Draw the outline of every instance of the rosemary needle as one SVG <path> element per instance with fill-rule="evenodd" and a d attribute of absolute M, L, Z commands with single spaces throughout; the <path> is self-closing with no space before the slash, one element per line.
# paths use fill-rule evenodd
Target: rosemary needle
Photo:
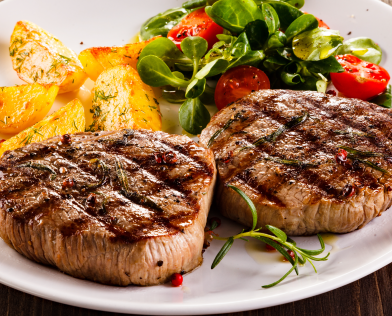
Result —
<path fill-rule="evenodd" d="M 222 260 L 231 248 L 236 239 L 242 239 L 245 237 L 253 237 L 266 243 L 273 247 L 283 255 L 292 265 L 291 269 L 277 281 L 267 285 L 261 286 L 264 288 L 269 288 L 278 284 L 294 271 L 299 275 L 298 267 L 298 263 L 304 264 L 308 261 L 313 267 L 315 272 L 318 273 L 312 261 L 326 261 L 331 253 L 328 253 L 325 257 L 319 258 L 314 256 L 319 255 L 325 251 L 325 245 L 321 236 L 317 234 L 321 247 L 319 250 L 308 250 L 297 247 L 295 242 L 286 235 L 282 230 L 270 225 L 266 225 L 266 227 L 273 235 L 258 232 L 262 229 L 260 228 L 256 229 L 257 225 L 257 211 L 254 204 L 246 195 L 243 191 L 234 186 L 228 185 L 228 187 L 232 189 L 242 197 L 248 205 L 252 213 L 253 219 L 252 229 L 249 231 L 243 231 L 239 234 L 226 238 L 221 238 L 216 236 L 213 238 L 220 240 L 226 240 L 226 242 L 216 256 L 212 264 L 211 269 L 214 269 Z M 286 249 L 293 251 L 294 255 L 294 259 L 289 255 Z"/>

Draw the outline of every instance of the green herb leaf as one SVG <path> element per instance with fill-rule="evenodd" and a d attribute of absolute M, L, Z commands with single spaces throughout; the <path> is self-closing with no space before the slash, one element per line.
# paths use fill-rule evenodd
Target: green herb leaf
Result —
<path fill-rule="evenodd" d="M 362 151 L 346 146 L 339 146 L 339 148 L 343 149 L 352 154 L 356 156 L 363 157 L 382 157 L 383 155 L 384 154 L 378 153 L 367 151 Z"/>
<path fill-rule="evenodd" d="M 314 256 L 314 255 L 318 255 L 324 252 L 325 250 L 325 245 L 322 236 L 319 234 L 317 234 L 317 236 L 319 240 L 321 247 L 321 249 L 315 250 L 308 250 L 300 248 L 298 248 L 298 249 L 306 254 Z"/>
<path fill-rule="evenodd" d="M 52 174 L 53 174 L 51 180 L 53 180 L 57 177 L 57 173 L 51 168 L 45 165 L 38 163 L 30 161 L 29 162 L 22 164 L 16 166 L 16 168 L 30 168 L 42 171 L 46 171 Z"/>
<path fill-rule="evenodd" d="M 266 142 L 275 142 L 278 137 L 283 133 L 288 130 L 306 121 L 310 114 L 306 113 L 300 117 L 296 117 L 287 123 L 281 126 L 274 132 L 269 135 L 261 137 L 252 144 L 255 148 L 256 147 Z M 243 150 L 250 147 L 244 147 L 242 150 Z"/>
<path fill-rule="evenodd" d="M 109 170 L 107 166 L 102 160 L 98 159 L 94 159 L 89 162 L 92 164 L 97 164 L 97 167 L 102 169 L 102 177 L 100 181 L 98 183 L 94 184 L 89 184 L 88 183 L 87 188 L 91 189 L 95 189 L 99 187 L 103 184 L 107 177 L 108 173 Z"/>
<path fill-rule="evenodd" d="M 298 261 L 298 256 L 296 252 L 294 252 L 295 258 L 295 259 L 294 263 L 292 267 L 282 278 L 275 282 L 268 285 L 265 285 L 261 287 L 263 288 L 270 288 L 278 284 L 284 280 L 287 276 L 291 274 L 293 270 L 297 267 Z"/>
<path fill-rule="evenodd" d="M 228 188 L 230 188 L 240 195 L 242 198 L 247 204 L 252 213 L 252 222 L 253 222 L 251 230 L 253 230 L 256 228 L 257 222 L 257 212 L 256 208 L 254 204 L 248 196 L 242 191 L 236 187 L 231 185 L 228 185 Z M 283 242 L 285 242 L 287 238 L 287 235 L 286 238 Z"/>
<path fill-rule="evenodd" d="M 272 157 L 266 157 L 264 159 L 276 162 L 277 163 L 283 164 L 286 165 L 297 166 L 301 168 L 316 168 L 320 166 L 317 164 L 305 163 L 301 161 L 297 160 L 287 159 L 283 159 Z"/>
<path fill-rule="evenodd" d="M 274 235 L 281 239 L 282 243 L 285 243 L 287 240 L 287 235 L 281 230 L 275 227 L 270 225 L 266 225 L 266 228 L 271 231 Z"/>
<path fill-rule="evenodd" d="M 202 130 L 206 127 L 210 120 L 210 114 L 198 97 L 194 99 L 187 99 L 180 108 L 179 113 L 179 119 L 181 127 L 186 131 L 191 134 L 195 135 L 200 134 Z"/>
<path fill-rule="evenodd" d="M 237 120 L 242 115 L 240 114 L 242 113 L 238 112 L 232 117 L 234 118 L 230 118 L 222 128 L 217 130 L 209 140 L 207 147 L 209 148 L 213 143 L 220 135 L 222 133 L 231 126 L 231 124 Z"/>
<path fill-rule="evenodd" d="M 218 265 L 228 252 L 232 246 L 234 242 L 234 238 L 232 237 L 230 237 L 218 253 L 213 262 L 211 266 L 211 269 L 213 269 Z"/>
<path fill-rule="evenodd" d="M 383 173 L 384 174 L 391 175 L 391 174 L 388 170 L 384 169 L 373 163 L 367 160 L 360 159 L 356 156 L 351 154 L 348 154 L 348 158 L 355 160 L 374 169 Z"/>
<path fill-rule="evenodd" d="M 284 256 L 287 261 L 289 261 L 294 267 L 295 262 L 285 249 L 277 242 L 265 237 L 259 236 L 255 238 L 273 247 L 274 248 Z M 297 267 L 295 267 L 296 274 L 299 275 L 299 272 Z"/>

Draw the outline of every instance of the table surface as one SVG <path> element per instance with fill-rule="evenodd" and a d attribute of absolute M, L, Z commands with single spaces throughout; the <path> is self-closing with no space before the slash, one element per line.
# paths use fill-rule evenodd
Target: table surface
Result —
<path fill-rule="evenodd" d="M 259 310 L 227 314 L 222 316 L 265 316 L 269 315 L 322 316 L 330 315 L 337 316 L 343 315 L 347 316 L 392 315 L 392 264 L 391 264 L 364 278 L 338 289 L 307 299 L 287 304 Z M 66 305 L 50 301 L 30 295 L 0 284 L 0 316 L 44 316 L 48 315 L 65 316 L 119 316 L 124 314 L 103 312 L 85 309 Z M 391 5 L 392 5 L 392 0 L 380 0 Z"/>

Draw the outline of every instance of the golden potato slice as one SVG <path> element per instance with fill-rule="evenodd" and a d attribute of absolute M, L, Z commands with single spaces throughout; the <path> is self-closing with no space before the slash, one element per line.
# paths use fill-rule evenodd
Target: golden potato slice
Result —
<path fill-rule="evenodd" d="M 79 55 L 79 59 L 81 62 L 87 75 L 94 81 L 96 81 L 98 77 L 103 70 L 119 65 L 127 64 L 131 66 L 136 70 L 136 65 L 141 52 L 145 46 L 158 37 L 155 37 L 149 40 L 141 42 L 129 44 L 121 47 L 96 47 L 87 49 L 82 51 Z"/>
<path fill-rule="evenodd" d="M 24 85 L 12 87 L 6 87 L 0 88 L 0 132 L 7 133 L 17 133 L 36 123 L 45 117 L 51 108 L 59 90 L 59 86 L 53 85 L 30 84 L 28 85 Z"/>
<path fill-rule="evenodd" d="M 10 54 L 14 68 L 22 80 L 28 83 L 53 84 L 60 86 L 59 94 L 75 90 L 83 84 L 87 77 L 79 60 L 74 52 L 68 48 L 59 40 L 52 35 L 33 23 L 26 21 L 18 21 L 11 36 Z"/>
<path fill-rule="evenodd" d="M 38 142 L 57 135 L 70 134 L 85 131 L 85 118 L 83 105 L 81 103 L 78 99 L 74 99 L 56 112 L 33 126 L 23 131 L 17 135 L 0 144 L 0 158 L 5 151 L 22 147 L 31 143 Z"/>
<path fill-rule="evenodd" d="M 135 69 L 128 65 L 120 65 L 103 71 L 98 78 L 92 91 L 93 95 L 92 107 L 91 111 L 93 114 L 93 122 L 87 130 L 91 131 L 100 130 L 119 130 L 124 128 L 141 129 L 161 130 L 161 116 L 158 102 L 151 87 L 143 83 L 140 77 Z"/>

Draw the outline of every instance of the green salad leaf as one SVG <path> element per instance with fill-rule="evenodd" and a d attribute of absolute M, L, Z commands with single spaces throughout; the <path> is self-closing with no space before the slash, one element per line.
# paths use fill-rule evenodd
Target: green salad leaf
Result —
<path fill-rule="evenodd" d="M 205 89 L 206 85 L 206 79 L 204 78 L 200 79 L 195 79 L 192 81 L 191 82 L 187 88 L 185 96 L 187 98 L 194 99 L 202 95 Z"/>
<path fill-rule="evenodd" d="M 137 66 L 138 72 L 143 82 L 153 87 L 159 87 L 169 85 L 180 87 L 188 87 L 188 82 L 184 80 L 179 78 L 174 74 L 171 71 L 164 61 L 156 56 L 152 55 L 149 55 L 140 60 Z"/>
<path fill-rule="evenodd" d="M 179 120 L 181 125 L 184 130 L 191 134 L 195 135 L 200 134 L 202 130 L 206 127 L 210 120 L 210 114 L 198 97 L 194 99 L 188 99 L 184 102 L 180 108 L 179 113 Z"/>
<path fill-rule="evenodd" d="M 273 7 L 267 3 L 263 3 L 261 7 L 262 12 L 264 21 L 265 21 L 268 28 L 269 34 L 273 34 L 274 33 L 279 29 L 280 25 L 280 20 L 278 16 L 278 15 Z"/>
<path fill-rule="evenodd" d="M 303 15 L 303 11 L 302 13 L 297 7 L 291 5 L 287 2 L 281 1 L 269 1 L 268 3 L 274 8 L 280 20 L 280 26 L 283 31 L 285 31 L 290 25 L 293 22 L 298 18 Z"/>
<path fill-rule="evenodd" d="M 207 0 L 190 0 L 183 3 L 182 7 L 186 9 L 193 9 L 206 6 L 207 4 Z"/>
<path fill-rule="evenodd" d="M 263 48 L 264 44 L 268 39 L 269 36 L 269 32 L 268 27 L 265 21 L 261 20 L 256 20 L 247 24 L 244 31 L 245 31 L 247 37 L 252 50 L 260 50 Z"/>
<path fill-rule="evenodd" d="M 293 51 L 296 56 L 301 59 L 307 61 L 316 61 L 324 59 L 334 55 L 338 49 L 343 43 L 343 37 L 341 37 L 339 31 L 336 31 L 323 28 L 317 28 L 310 31 L 304 32 L 298 35 L 293 38 Z"/>
<path fill-rule="evenodd" d="M 369 102 L 371 102 L 386 108 L 392 108 L 392 96 L 391 91 L 392 93 L 391 85 L 388 85 L 388 86 L 385 92 L 382 94 L 376 97 Z"/>
<path fill-rule="evenodd" d="M 141 28 L 140 32 L 140 36 L 143 40 L 147 40 L 159 35 L 166 37 L 169 31 L 183 19 L 191 11 L 186 9 L 182 7 L 180 8 L 176 8 L 170 9 L 151 18 L 144 23 Z"/>
<path fill-rule="evenodd" d="M 292 22 L 287 29 L 285 33 L 288 41 L 290 41 L 296 36 L 304 32 L 312 30 L 318 28 L 319 23 L 318 21 L 313 15 L 309 14 L 306 14 L 301 16 Z"/>
<path fill-rule="evenodd" d="M 338 51 L 338 55 L 350 54 L 355 56 L 361 59 L 375 64 L 379 64 L 382 59 L 382 51 L 380 47 L 374 41 L 369 38 L 365 37 L 358 37 L 345 41 Z"/>
<path fill-rule="evenodd" d="M 263 15 L 261 11 L 253 0 L 221 0 L 216 2 L 211 6 L 206 6 L 206 12 L 214 21 L 216 23 L 231 32 L 238 33 L 242 32 L 245 27 L 248 23 L 258 19 L 261 20 L 263 19 Z"/>

